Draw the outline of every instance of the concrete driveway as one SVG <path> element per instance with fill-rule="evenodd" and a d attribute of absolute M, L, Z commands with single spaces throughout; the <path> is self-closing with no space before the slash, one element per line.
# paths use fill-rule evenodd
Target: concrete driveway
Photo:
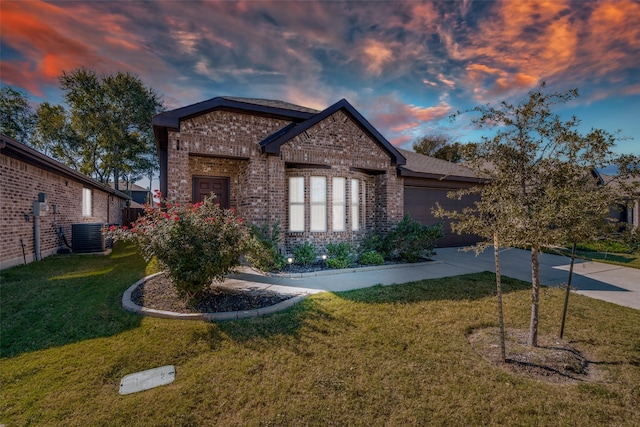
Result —
<path fill-rule="evenodd" d="M 631 268 L 590 261 L 584 262 L 578 260 L 574 266 L 574 275 L 572 281 L 572 288 L 579 294 L 611 302 L 620 305 L 640 309 L 640 270 Z M 441 248 L 433 258 L 463 273 L 464 272 L 494 271 L 494 260 L 492 247 L 476 257 L 474 252 L 464 252 L 457 248 Z M 515 278 L 531 283 L 531 251 L 516 249 L 503 249 L 500 254 L 502 275 Z M 540 279 L 543 286 L 555 286 L 567 283 L 570 259 L 564 256 L 542 253 L 539 258 L 540 262 Z"/>
<path fill-rule="evenodd" d="M 433 262 L 343 270 L 331 270 L 291 277 L 267 276 L 248 270 L 235 276 L 247 285 L 260 287 L 283 286 L 298 288 L 309 291 L 324 291 L 337 292 L 368 287 L 380 284 L 385 285 L 407 283 L 420 280 L 447 277 L 485 271 L 494 271 L 493 249 L 489 249 L 477 256 L 473 251 L 465 252 L 458 248 L 439 248 Z M 640 310 L 640 270 L 595 262 L 577 262 L 574 268 L 573 289 L 580 294 Z M 529 251 L 514 249 L 502 249 L 501 254 L 501 270 L 503 275 L 531 283 L 531 255 Z M 540 278 L 543 286 L 556 286 L 567 282 L 570 259 L 567 257 L 542 253 L 540 257 Z"/>

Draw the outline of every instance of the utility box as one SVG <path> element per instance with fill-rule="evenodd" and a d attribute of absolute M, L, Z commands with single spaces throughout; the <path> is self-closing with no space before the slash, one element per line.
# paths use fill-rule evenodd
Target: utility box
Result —
<path fill-rule="evenodd" d="M 72 229 L 72 249 L 74 253 L 86 253 L 103 252 L 106 250 L 105 245 L 104 224 L 100 223 L 79 223 L 71 225 Z"/>
<path fill-rule="evenodd" d="M 49 206 L 44 202 L 34 201 L 33 204 L 33 213 L 34 217 L 40 217 L 45 216 L 46 212 L 49 210 Z"/>

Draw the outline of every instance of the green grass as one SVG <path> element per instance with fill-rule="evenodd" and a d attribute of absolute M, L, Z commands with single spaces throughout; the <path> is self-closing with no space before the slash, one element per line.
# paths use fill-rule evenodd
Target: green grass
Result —
<path fill-rule="evenodd" d="M 145 273 L 144 263 L 128 248 L 121 248 L 109 257 L 63 257 L 2 272 L 0 285 L 2 320 L 0 372 L 0 424 L 15 425 L 117 426 L 276 425 L 466 425 L 640 425 L 640 311 L 572 294 L 565 336 L 604 370 L 603 382 L 572 385 L 553 385 L 518 377 L 488 363 L 472 350 L 465 335 L 474 328 L 496 325 L 493 275 L 486 273 L 336 294 L 323 293 L 309 298 L 287 311 L 266 317 L 218 324 L 137 317 L 119 309 L 121 293 Z M 168 364 L 176 365 L 176 381 L 169 385 L 126 396 L 118 395 L 119 382 L 123 375 Z M 528 283 L 505 279 L 505 314 L 508 327 L 527 328 L 530 296 Z M 540 327 L 543 334 L 557 333 L 563 299 L 561 289 L 543 290 Z"/>
<path fill-rule="evenodd" d="M 607 244 L 603 243 L 588 245 L 579 245 L 576 254 L 578 259 L 595 261 L 600 262 L 634 268 L 640 268 L 640 251 L 630 251 L 629 247 L 615 242 Z M 556 248 L 547 251 L 551 253 L 560 254 L 569 257 L 571 253 L 571 248 Z"/>

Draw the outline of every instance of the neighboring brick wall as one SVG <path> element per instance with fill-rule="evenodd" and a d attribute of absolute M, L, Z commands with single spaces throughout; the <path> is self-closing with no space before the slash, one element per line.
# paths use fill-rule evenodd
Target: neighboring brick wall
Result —
<path fill-rule="evenodd" d="M 215 111 L 181 122 L 180 132 L 169 131 L 168 138 L 167 199 L 173 202 L 184 203 L 192 202 L 192 176 L 222 176 L 230 178 L 230 203 L 247 222 L 272 225 L 279 220 L 282 232 L 283 251 L 290 251 L 296 244 L 311 240 L 321 251 L 329 243 L 342 242 L 359 243 L 367 231 L 386 231 L 403 217 L 403 189 L 402 178 L 397 177 L 396 167 L 391 165 L 388 153 L 365 133 L 346 113 L 339 111 L 282 146 L 280 156 L 261 154 L 259 142 L 288 125 L 289 121 L 224 111 Z M 288 176 L 327 176 L 327 219 L 329 232 L 288 233 Z M 355 178 L 366 184 L 365 217 L 366 228 L 359 231 L 331 232 L 331 181 L 333 177 Z M 295 164 L 326 165 L 332 168 L 298 169 Z M 347 198 L 351 190 L 347 185 Z M 351 214 L 347 206 L 347 218 Z"/>
<path fill-rule="evenodd" d="M 89 218 L 82 218 L 82 188 L 87 186 L 81 182 L 45 170 L 6 155 L 0 154 L 0 179 L 2 183 L 0 190 L 0 228 L 2 235 L 2 242 L 0 246 L 0 259 L 1 269 L 24 263 L 20 239 L 24 242 L 27 263 L 35 260 L 34 237 L 33 201 L 37 200 L 39 193 L 46 193 L 49 210 L 40 220 L 41 240 L 41 253 L 43 258 L 56 252 L 58 248 L 64 247 L 56 233 L 56 229 L 61 227 L 67 240 L 71 245 L 71 224 L 83 222 L 121 223 L 124 200 L 96 189 L 92 191 L 93 216 Z M 53 214 L 53 205 L 57 205 L 57 214 Z M 29 221 L 24 218 L 27 214 Z"/>

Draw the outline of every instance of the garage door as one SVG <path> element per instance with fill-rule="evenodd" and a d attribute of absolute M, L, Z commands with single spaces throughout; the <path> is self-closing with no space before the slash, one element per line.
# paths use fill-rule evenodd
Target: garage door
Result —
<path fill-rule="evenodd" d="M 461 200 L 447 198 L 448 189 L 437 189 L 421 187 L 408 187 L 406 186 L 404 190 L 404 210 L 405 214 L 409 214 L 411 218 L 423 224 L 432 225 L 439 222 L 443 223 L 443 229 L 444 237 L 438 240 L 437 247 L 465 246 L 474 244 L 478 240 L 477 236 L 471 235 L 457 235 L 451 231 L 450 220 L 443 218 L 437 218 L 432 214 L 432 209 L 436 208 L 436 203 L 438 203 L 446 210 L 455 210 L 460 211 L 465 207 L 470 205 L 478 197 L 474 195 L 465 197 Z"/>

